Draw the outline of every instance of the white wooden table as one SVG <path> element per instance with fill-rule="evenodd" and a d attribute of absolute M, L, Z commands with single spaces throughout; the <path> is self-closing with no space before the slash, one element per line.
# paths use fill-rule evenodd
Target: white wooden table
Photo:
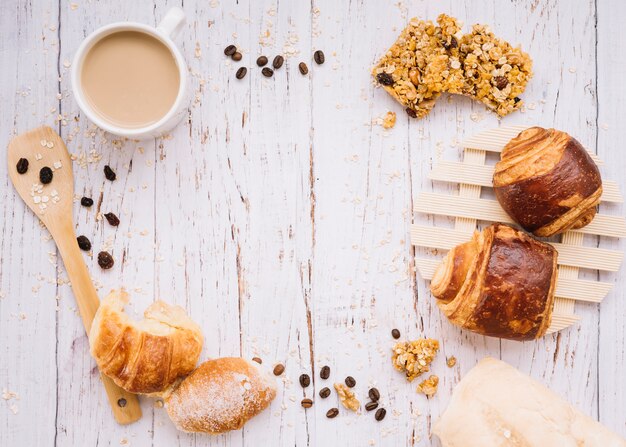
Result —
<path fill-rule="evenodd" d="M 430 428 L 447 404 L 454 385 L 481 357 L 499 357 L 544 383 L 617 432 L 626 435 L 625 272 L 599 275 L 616 286 L 601 305 L 576 305 L 583 321 L 573 328 L 535 342 L 519 343 L 481 337 L 452 327 L 435 307 L 424 280 L 414 273 L 414 254 L 408 238 L 410 222 L 428 219 L 410 212 L 418 192 L 451 188 L 426 179 L 433 160 L 459 158 L 458 140 L 502 124 L 538 124 L 567 130 L 606 161 L 602 174 L 626 187 L 623 123 L 626 35 L 622 32 L 626 3 L 617 0 L 488 2 L 478 0 L 418 1 L 277 1 L 267 0 L 103 1 L 3 0 L 0 5 L 0 144 L 3 154 L 12 135 L 46 123 L 59 130 L 78 159 L 74 165 L 77 195 L 92 196 L 98 205 L 92 211 L 75 204 L 76 232 L 89 236 L 96 250 L 108 246 L 118 263 L 111 271 L 101 271 L 94 257 L 85 256 L 101 294 L 123 285 L 133 294 L 131 312 L 138 314 L 157 297 L 183 305 L 203 328 L 207 339 L 203 357 L 259 355 L 267 365 L 286 363 L 286 378 L 271 409 L 250 422 L 243 430 L 219 437 L 195 436 L 177 432 L 154 400 L 142 398 L 143 420 L 125 428 L 114 423 L 93 362 L 65 272 L 49 236 L 12 190 L 4 161 L 0 165 L 0 389 L 6 389 L 0 404 L 0 446 L 175 445 L 247 446 L 284 445 L 430 445 Z M 173 4 L 183 7 L 190 20 L 177 40 L 187 56 L 196 96 L 188 117 L 167 139 L 139 142 L 118 141 L 96 130 L 79 112 L 70 92 L 70 61 L 80 41 L 95 28 L 116 20 L 133 20 L 155 25 Z M 523 46 L 534 59 L 535 75 L 524 96 L 527 107 L 500 122 L 480 105 L 458 97 L 441 100 L 428 119 L 411 121 L 388 95 L 372 86 L 369 70 L 412 15 L 433 19 L 443 11 L 470 23 L 489 23 L 499 35 Z M 323 385 L 317 375 L 324 364 L 332 366 L 332 380 L 354 375 L 362 402 L 371 383 L 379 387 L 388 418 L 377 423 L 371 413 L 357 415 L 345 412 L 333 421 L 324 416 L 336 399 L 320 400 L 307 412 L 298 404 L 304 395 L 296 379 L 314 365 L 315 384 L 305 394 L 315 397 Z M 429 401 L 390 366 L 391 329 L 397 327 L 408 338 L 427 336 L 439 339 L 443 345 L 432 369 L 441 379 L 438 395 Z M 290 54 L 285 67 L 265 80 L 253 62 L 258 55 Z M 238 64 L 226 61 L 222 49 L 231 42 L 242 48 L 249 75 L 240 82 L 234 76 Z M 374 122 L 389 109 L 399 113 L 395 128 L 387 132 Z M 122 222 L 117 230 L 96 217 L 96 210 L 117 212 Z M 327 64 L 316 67 L 311 58 L 314 49 L 324 49 Z M 101 171 L 109 163 L 119 175 L 116 183 L 106 181 Z M 625 250 L 624 243 L 603 238 L 598 246 Z M 310 75 L 303 78 L 296 68 L 301 59 L 309 63 Z M 623 207 L 603 207 L 603 213 L 624 214 Z M 457 356 L 458 367 L 446 368 L 445 357 Z"/>

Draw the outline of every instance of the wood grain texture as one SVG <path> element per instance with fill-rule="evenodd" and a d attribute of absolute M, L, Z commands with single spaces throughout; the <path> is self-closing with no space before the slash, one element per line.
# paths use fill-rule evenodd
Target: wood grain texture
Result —
<path fill-rule="evenodd" d="M 623 7 L 615 0 L 584 0 L 574 8 L 564 1 L 488 2 L 469 0 L 382 2 L 318 0 L 307 2 L 259 0 L 107 1 L 8 0 L 0 3 L 0 100 L 0 147 L 6 148 L 11 135 L 45 123 L 59 130 L 73 154 L 76 194 L 94 197 L 92 210 L 73 204 L 77 233 L 89 236 L 95 249 L 109 247 L 117 263 L 111 271 L 101 271 L 94 256 L 84 256 L 101 294 L 124 284 L 132 296 L 131 307 L 138 314 L 157 297 L 186 307 L 205 332 L 204 358 L 226 355 L 261 356 L 268 367 L 279 361 L 287 366 L 277 399 L 268 410 L 237 432 L 212 438 L 176 432 L 163 409 L 142 397 L 143 420 L 122 428 L 112 421 L 62 263 L 56 261 L 54 245 L 11 188 L 5 164 L 0 164 L 0 385 L 19 394 L 20 399 L 0 400 L 0 445 L 118 445 L 126 440 L 132 446 L 373 445 L 428 446 L 431 425 L 446 406 L 452 389 L 462 375 L 487 354 L 500 358 L 534 377 L 622 435 L 626 435 L 623 371 L 625 367 L 623 272 L 600 274 L 600 281 L 616 284 L 602 304 L 576 304 L 582 321 L 569 330 L 529 343 L 498 341 L 462 331 L 447 323 L 430 296 L 427 282 L 416 274 L 409 234 L 411 222 L 453 227 L 449 219 L 411 213 L 419 192 L 449 192 L 454 186 L 428 179 L 434 159 L 460 160 L 457 142 L 500 123 L 480 105 L 461 97 L 442 98 L 426 120 L 410 120 L 386 93 L 372 86 L 368 69 L 392 43 L 410 15 L 432 19 L 446 11 L 469 23 L 488 23 L 501 36 L 522 45 L 535 61 L 535 75 L 524 96 L 528 107 L 502 120 L 502 125 L 540 125 L 565 129 L 606 162 L 601 171 L 626 191 L 625 157 L 619 147 L 621 71 L 626 42 L 615 34 Z M 177 39 L 192 72 L 192 87 L 198 95 L 185 119 L 168 138 L 142 142 L 120 141 L 95 129 L 79 112 L 70 92 L 69 63 L 80 41 L 99 26 L 118 20 L 135 20 L 155 26 L 173 4 L 184 8 L 189 22 Z M 394 326 L 407 338 L 430 336 L 443 344 L 432 370 L 441 378 L 437 397 L 428 401 L 391 368 L 389 356 Z M 389 414 L 378 424 L 371 414 L 343 414 L 331 421 L 323 415 L 337 400 L 318 398 L 307 412 L 298 404 L 304 395 L 296 380 L 304 371 L 316 378 L 305 394 L 316 397 L 319 389 L 350 374 L 357 379 L 356 394 L 364 401 L 368 386 L 376 383 Z M 263 78 L 254 61 L 259 54 L 274 55 L 292 48 L 299 51 L 270 79 Z M 238 64 L 224 60 L 223 48 L 232 42 L 242 48 L 249 75 L 240 82 L 233 77 Z M 398 113 L 396 128 L 386 131 L 373 122 L 389 109 Z M 113 210 L 121 219 L 117 230 L 96 215 Z M 624 215 L 621 204 L 602 204 L 602 214 Z M 318 67 L 311 59 L 315 48 L 326 52 L 326 64 Z M 116 182 L 105 181 L 102 169 L 107 163 L 118 173 Z M 624 250 L 622 243 L 603 239 L 596 243 L 603 248 Z M 333 369 L 327 385 L 317 374 L 325 363 Z M 301 59 L 309 65 L 310 74 L 303 78 L 296 68 Z M 459 365 L 448 370 L 444 358 L 455 355 Z"/>

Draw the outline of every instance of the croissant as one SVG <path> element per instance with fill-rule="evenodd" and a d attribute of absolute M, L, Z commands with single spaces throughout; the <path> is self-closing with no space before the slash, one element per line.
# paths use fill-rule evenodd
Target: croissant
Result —
<path fill-rule="evenodd" d="M 583 227 L 592 221 L 602 194 L 602 180 L 597 166 L 580 143 L 565 132 L 537 127 L 533 127 L 523 131 L 503 148 L 500 162 L 496 163 L 493 181 L 496 196 L 503 209 L 524 229 L 538 236 L 548 236 Z"/>
<path fill-rule="evenodd" d="M 182 381 L 180 385 L 166 400 L 166 409 L 170 418 L 179 430 L 190 432 L 200 432 L 216 434 L 239 429 L 250 419 L 267 408 L 276 395 L 274 379 L 257 364 L 238 358 L 218 358 L 203 363 L 190 375 Z"/>
<path fill-rule="evenodd" d="M 557 252 L 553 247 L 507 225 L 496 223 L 475 234 L 471 240 L 452 249 L 435 271 L 430 287 L 439 307 L 453 324 L 480 334 L 515 340 L 528 340 L 542 337 L 550 326 L 557 272 Z"/>
<path fill-rule="evenodd" d="M 132 393 L 151 394 L 167 394 L 184 377 L 193 371 L 197 363 L 203 344 L 203 337 L 200 328 L 189 318 L 181 307 L 169 305 L 161 301 L 157 301 L 147 308 L 142 321 L 134 322 L 124 312 L 124 307 L 128 302 L 128 295 L 123 291 L 112 291 L 102 302 L 94 318 L 89 336 L 91 351 L 102 373 L 110 377 L 119 386 Z"/>

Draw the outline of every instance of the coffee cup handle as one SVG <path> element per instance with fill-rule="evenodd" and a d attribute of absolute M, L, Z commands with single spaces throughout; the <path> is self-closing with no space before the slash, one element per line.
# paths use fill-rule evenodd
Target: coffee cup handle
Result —
<path fill-rule="evenodd" d="M 166 14 L 162 20 L 157 27 L 159 31 L 171 38 L 174 38 L 180 31 L 185 23 L 186 18 L 184 12 L 181 8 L 177 7 L 172 7 Z"/>

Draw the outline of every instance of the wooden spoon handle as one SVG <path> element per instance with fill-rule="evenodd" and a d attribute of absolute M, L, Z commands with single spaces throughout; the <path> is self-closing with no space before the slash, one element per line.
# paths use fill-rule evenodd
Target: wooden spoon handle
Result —
<path fill-rule="evenodd" d="M 78 246 L 75 233 L 71 223 L 64 225 L 59 225 L 52 235 L 56 242 L 70 280 L 75 297 L 86 332 L 88 336 L 96 312 L 99 306 L 99 299 L 96 291 Z M 116 385 L 111 379 L 101 373 L 101 377 L 116 421 L 121 424 L 127 424 L 137 421 L 142 415 L 137 396 L 124 390 Z"/>

